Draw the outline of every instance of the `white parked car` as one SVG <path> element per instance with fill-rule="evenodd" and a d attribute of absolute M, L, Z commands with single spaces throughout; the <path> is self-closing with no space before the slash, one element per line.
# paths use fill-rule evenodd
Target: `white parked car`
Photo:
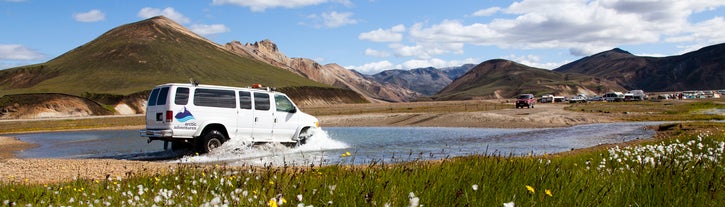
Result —
<path fill-rule="evenodd" d="M 203 154 L 220 146 L 228 140 L 239 140 L 245 143 L 266 142 L 277 142 L 289 144 L 304 144 L 307 139 L 312 136 L 319 124 L 318 119 L 308 114 L 301 112 L 296 106 L 285 94 L 267 89 L 255 88 L 246 88 L 206 85 L 171 83 L 157 86 L 151 91 L 146 108 L 146 129 L 140 130 L 140 135 L 148 138 L 150 142 L 154 140 L 165 140 L 165 149 L 170 141 L 172 149 L 194 147 Z"/>

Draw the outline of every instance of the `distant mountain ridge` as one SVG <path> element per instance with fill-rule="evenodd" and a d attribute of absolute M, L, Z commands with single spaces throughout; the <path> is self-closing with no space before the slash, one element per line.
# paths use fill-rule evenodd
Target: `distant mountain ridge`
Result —
<path fill-rule="evenodd" d="M 395 85 L 399 87 L 406 88 L 419 93 L 423 95 L 430 96 L 435 94 L 459 77 L 466 73 L 476 65 L 472 64 L 466 64 L 461 66 L 438 69 L 433 67 L 412 69 L 410 70 L 395 69 L 391 70 L 386 70 L 373 75 L 368 76 L 381 83 L 388 85 Z"/>
<path fill-rule="evenodd" d="M 554 70 L 558 72 L 586 74 L 614 81 L 628 89 L 642 89 L 646 91 L 671 91 L 716 89 L 725 88 L 725 43 L 710 46 L 680 55 L 664 57 L 639 57 L 618 48 L 589 56 L 562 66 Z"/>
<path fill-rule="evenodd" d="M 531 93 L 536 95 L 553 94 L 568 96 L 579 94 L 589 94 L 589 95 L 600 94 L 612 90 L 622 91 L 624 89 L 612 81 L 603 80 L 599 78 L 580 74 L 570 74 L 557 72 L 545 69 L 531 67 L 508 60 L 498 59 L 494 59 L 479 64 L 444 88 L 437 94 L 433 96 L 433 100 L 450 100 L 485 99 L 506 99 L 511 98 L 520 93 Z"/>
<path fill-rule="evenodd" d="M 318 82 L 352 90 L 362 95 L 372 102 L 389 101 L 395 102 L 410 101 L 419 96 L 416 92 L 394 85 L 382 84 L 363 75 L 352 70 L 346 69 L 336 64 L 332 64 L 322 65 L 310 59 L 304 58 L 289 58 L 279 50 L 276 44 L 269 40 L 263 40 L 258 42 L 242 44 L 238 41 L 234 41 L 226 44 L 225 47 L 234 52 L 243 56 L 251 57 L 263 62 L 279 67 L 300 75 L 304 77 Z"/>

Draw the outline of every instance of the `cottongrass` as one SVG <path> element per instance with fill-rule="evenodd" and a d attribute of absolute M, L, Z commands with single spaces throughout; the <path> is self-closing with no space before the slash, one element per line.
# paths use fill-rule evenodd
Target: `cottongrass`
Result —
<path fill-rule="evenodd" d="M 707 206 L 725 202 L 725 162 L 722 158 L 725 148 L 725 134 L 720 130 L 687 136 L 681 136 L 651 144 L 620 147 L 584 154 L 562 157 L 548 156 L 509 157 L 482 155 L 434 161 L 417 161 L 392 165 L 372 164 L 365 166 L 349 166 L 345 165 L 297 167 L 270 167 L 182 166 L 165 174 L 88 181 L 80 180 L 59 184 L 29 186 L 12 184 L 0 184 L 0 200 L 4 206 L 295 206 L 303 207 L 324 206 L 501 206 L 573 206 L 580 205 L 615 206 Z"/>

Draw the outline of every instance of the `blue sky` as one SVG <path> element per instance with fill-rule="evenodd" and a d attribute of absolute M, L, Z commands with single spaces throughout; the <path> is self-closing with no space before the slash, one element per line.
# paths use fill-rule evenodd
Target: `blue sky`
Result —
<path fill-rule="evenodd" d="M 333 63 L 368 74 L 388 69 L 409 69 L 423 67 L 448 67 L 471 63 L 477 64 L 490 59 L 501 58 L 512 60 L 531 66 L 552 69 L 585 56 L 618 47 L 637 55 L 656 56 L 676 55 L 696 50 L 702 47 L 725 42 L 725 0 L 671 0 L 663 1 L 641 0 L 548 0 L 495 1 L 487 0 L 451 0 L 447 1 L 415 0 L 199 0 L 192 1 L 160 0 L 137 1 L 127 0 L 0 0 L 0 69 L 45 62 L 86 43 L 91 41 L 110 29 L 158 15 L 164 15 L 197 33 L 219 44 L 237 41 L 244 43 L 268 39 L 276 43 L 281 51 L 289 57 L 300 57 L 313 59 L 323 64 Z"/>

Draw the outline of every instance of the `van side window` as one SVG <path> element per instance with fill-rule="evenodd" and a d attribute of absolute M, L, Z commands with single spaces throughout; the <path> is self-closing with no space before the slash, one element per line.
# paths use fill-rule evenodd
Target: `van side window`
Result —
<path fill-rule="evenodd" d="M 269 94 L 265 93 L 254 93 L 254 97 L 255 109 L 258 110 L 269 110 L 270 108 L 270 99 Z"/>
<path fill-rule="evenodd" d="M 244 91 L 239 91 L 239 96 L 240 108 L 243 109 L 252 109 L 251 94 L 250 92 Z"/>
<path fill-rule="evenodd" d="M 149 106 L 154 106 L 156 105 L 156 101 L 158 97 L 158 94 L 160 89 L 158 88 L 154 88 L 149 96 L 149 98 L 147 104 Z"/>
<path fill-rule="evenodd" d="M 226 108 L 236 108 L 236 99 L 235 92 L 232 90 L 205 89 L 204 89 L 196 89 L 195 91 L 193 103 L 197 106 L 217 107 Z"/>
<path fill-rule="evenodd" d="M 169 88 L 167 87 L 163 87 L 165 88 L 161 88 L 159 92 L 157 101 L 156 105 L 166 105 L 166 103 L 168 95 Z"/>
<path fill-rule="evenodd" d="M 291 112 L 295 111 L 295 108 L 291 101 L 285 96 L 283 95 L 276 94 L 275 97 L 276 110 L 282 112 Z"/>
<path fill-rule="evenodd" d="M 177 105 L 187 105 L 189 96 L 189 88 L 180 87 L 176 89 L 175 99 L 174 103 Z"/>

